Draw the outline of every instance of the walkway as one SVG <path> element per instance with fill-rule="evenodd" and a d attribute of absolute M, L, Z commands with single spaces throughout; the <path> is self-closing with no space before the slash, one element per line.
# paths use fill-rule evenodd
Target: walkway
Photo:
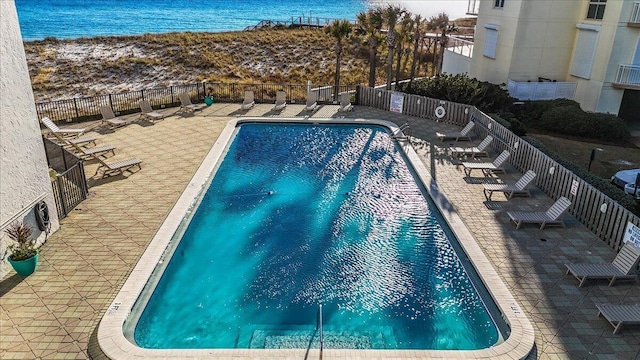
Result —
<path fill-rule="evenodd" d="M 0 359 L 81 359 L 101 356 L 95 341 L 95 330 L 101 318 L 156 231 L 228 120 L 237 115 L 262 116 L 305 116 L 303 105 L 289 105 L 281 115 L 270 112 L 271 105 L 258 105 L 248 113 L 240 112 L 238 104 L 215 104 L 198 115 L 187 117 L 173 115 L 153 125 L 142 121 L 114 131 L 96 127 L 101 143 L 117 145 L 117 155 L 110 161 L 136 156 L 144 161 L 142 170 L 130 175 L 104 179 L 90 178 L 90 197 L 61 222 L 61 227 L 41 249 L 40 264 L 36 274 L 21 280 L 13 271 L 0 282 Z M 529 359 L 640 359 L 640 327 L 624 327 L 620 334 L 612 335 L 612 328 L 604 319 L 596 317 L 595 302 L 636 303 L 640 297 L 640 288 L 637 283 L 623 282 L 607 288 L 607 281 L 592 281 L 580 289 L 572 276 L 564 276 L 563 264 L 571 261 L 610 262 L 616 254 L 575 220 L 567 217 L 567 228 L 550 228 L 540 232 L 534 225 L 515 231 L 503 211 L 510 209 L 544 209 L 552 202 L 539 190 L 533 190 L 533 199 L 517 198 L 507 201 L 502 196 L 494 195 L 494 202 L 485 202 L 479 178 L 465 179 L 462 169 L 442 149 L 450 144 L 432 140 L 434 131 L 453 130 L 451 126 L 358 106 L 353 113 L 336 113 L 337 106 L 324 106 L 314 117 L 351 117 L 392 120 L 400 124 L 408 121 L 415 147 L 454 206 L 479 244 L 534 325 L 536 333 L 536 347 Z M 92 176 L 97 166 L 89 161 L 86 165 L 87 176 Z M 519 175 L 512 169 L 505 177 L 514 178 Z"/>

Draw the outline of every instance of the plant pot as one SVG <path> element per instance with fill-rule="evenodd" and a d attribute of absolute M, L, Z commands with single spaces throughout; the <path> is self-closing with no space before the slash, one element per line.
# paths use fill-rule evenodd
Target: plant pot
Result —
<path fill-rule="evenodd" d="M 36 251 L 36 255 L 28 259 L 16 261 L 12 260 L 9 256 L 8 261 L 12 266 L 17 273 L 22 277 L 26 277 L 32 274 L 35 270 L 37 265 L 39 255 Z"/>

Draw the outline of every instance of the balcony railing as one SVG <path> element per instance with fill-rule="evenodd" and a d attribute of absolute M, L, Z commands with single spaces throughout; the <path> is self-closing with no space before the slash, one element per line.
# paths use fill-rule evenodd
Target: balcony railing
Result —
<path fill-rule="evenodd" d="M 453 36 L 449 36 L 447 43 L 447 50 L 451 51 L 458 54 L 468 57 L 472 57 L 474 42 L 459 37 Z"/>
<path fill-rule="evenodd" d="M 478 15 L 479 10 L 480 0 L 468 0 L 468 4 L 467 15 Z"/>
<path fill-rule="evenodd" d="M 618 66 L 618 70 L 613 84 L 619 87 L 627 88 L 640 89 L 640 65 L 626 65 L 622 64 Z"/>
<path fill-rule="evenodd" d="M 640 26 L 640 2 L 635 2 L 632 9 L 630 19 L 628 23 L 631 26 Z"/>

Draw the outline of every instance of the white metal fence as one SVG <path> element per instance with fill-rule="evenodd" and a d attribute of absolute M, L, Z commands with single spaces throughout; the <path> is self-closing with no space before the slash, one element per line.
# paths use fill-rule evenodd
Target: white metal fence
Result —
<path fill-rule="evenodd" d="M 625 85 L 640 86 L 640 65 L 619 65 L 616 75 L 615 84 Z"/>
<path fill-rule="evenodd" d="M 510 96 L 514 97 L 520 100 L 551 100 L 560 98 L 573 99 L 575 95 L 577 84 L 576 82 L 517 82 L 509 79 L 507 86 Z"/>
<path fill-rule="evenodd" d="M 538 174 L 535 180 L 535 185 L 553 199 L 565 196 L 572 201 L 569 213 L 616 251 L 621 247 L 626 227 L 629 222 L 640 227 L 640 218 L 527 142 L 488 116 L 472 106 L 444 101 L 415 95 L 403 94 L 403 114 L 428 119 L 435 119 L 435 108 L 442 105 L 446 110 L 446 115 L 437 120 L 447 123 L 462 126 L 472 119 L 476 121 L 475 132 L 481 139 L 490 133 L 497 140 L 492 143 L 493 148 L 497 153 L 508 147 L 512 153 L 508 162 L 521 173 L 531 169 Z M 358 104 L 386 110 L 390 110 L 391 92 L 386 90 L 360 87 Z"/>

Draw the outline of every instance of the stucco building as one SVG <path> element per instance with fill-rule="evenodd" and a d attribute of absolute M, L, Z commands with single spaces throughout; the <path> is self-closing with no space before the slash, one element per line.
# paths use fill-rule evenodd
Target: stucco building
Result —
<path fill-rule="evenodd" d="M 560 1 L 508 0 L 469 0 L 469 14 L 477 15 L 477 22 L 473 44 L 453 38 L 445 55 L 443 70 L 450 73 L 466 73 L 480 80 L 507 84 L 512 95 L 521 99 L 547 99 L 559 97 L 571 98 L 579 102 L 584 110 L 617 114 L 628 120 L 640 120 L 640 0 L 582 0 Z"/>
<path fill-rule="evenodd" d="M 37 238 L 38 243 L 45 241 L 46 233 L 38 229 L 33 209 L 38 202 L 45 201 L 48 206 L 51 223 L 50 233 L 58 229 L 58 221 L 45 152 L 34 101 L 14 0 L 0 0 L 0 235 L 3 245 L 0 254 L 3 254 L 8 242 L 4 229 L 17 220 L 34 227 L 32 238 Z M 11 268 L 3 261 L 0 265 L 0 277 Z"/>

